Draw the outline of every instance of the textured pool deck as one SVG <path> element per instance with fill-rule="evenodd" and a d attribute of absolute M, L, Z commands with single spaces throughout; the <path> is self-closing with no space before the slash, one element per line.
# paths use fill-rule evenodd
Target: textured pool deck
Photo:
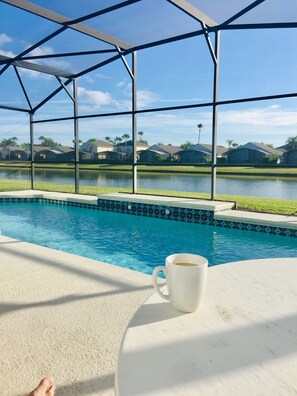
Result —
<path fill-rule="evenodd" d="M 51 374 L 55 379 L 57 386 L 57 395 L 114 395 L 114 379 L 118 353 L 124 332 L 131 318 L 140 305 L 153 293 L 150 276 L 108 264 L 0 236 L 0 348 L 1 352 L 0 363 L 0 396 L 15 396 L 26 395 L 44 375 Z"/>
<path fill-rule="evenodd" d="M 150 276 L 112 265 L 0 236 L 0 346 L 1 350 L 0 367 L 0 396 L 15 396 L 26 395 L 44 375 L 51 374 L 55 379 L 57 386 L 57 395 L 114 395 L 114 378 L 120 344 L 126 328 L 133 315 L 141 304 L 153 293 Z M 297 228 L 297 217 L 260 214 L 232 210 L 223 203 L 169 198 L 172 206 L 187 205 L 208 209 L 213 204 L 216 218 L 235 219 L 242 221 L 261 223 L 285 224 L 289 228 Z M 74 201 L 92 204 L 97 204 L 97 197 L 80 195 L 28 190 L 0 194 L 0 198 L 38 197 L 65 201 Z M 126 194 L 117 197 L 111 194 L 108 199 L 144 199 L 155 204 L 168 205 L 168 198 L 163 197 L 133 196 Z"/>

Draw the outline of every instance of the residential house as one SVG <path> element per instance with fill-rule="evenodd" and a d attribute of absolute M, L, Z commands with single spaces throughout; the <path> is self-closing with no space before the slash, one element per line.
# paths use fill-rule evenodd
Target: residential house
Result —
<path fill-rule="evenodd" d="M 33 146 L 34 154 L 34 159 L 37 160 L 44 160 L 46 156 L 47 151 L 51 150 L 51 147 L 34 145 L 36 146 Z M 28 158 L 28 160 L 31 160 L 31 147 L 30 145 L 25 148 L 25 152 L 26 151 Z M 41 154 L 41 155 L 38 154 L 41 152 Z M 44 150 L 44 153 L 42 153 L 43 152 Z"/>
<path fill-rule="evenodd" d="M 73 147 L 59 145 L 54 147 L 51 150 L 56 156 L 55 160 L 60 161 L 74 161 L 75 159 L 75 151 Z"/>
<path fill-rule="evenodd" d="M 110 143 L 103 140 L 99 140 L 89 139 L 89 140 L 81 145 L 80 150 L 80 151 L 88 153 L 91 153 L 91 159 L 97 159 L 97 154 L 100 153 L 107 151 L 112 151 L 114 150 L 114 146 Z"/>
<path fill-rule="evenodd" d="M 179 159 L 181 163 L 210 163 L 212 159 L 212 145 L 208 144 L 197 144 L 189 149 L 178 152 Z M 218 145 L 217 148 L 217 162 L 224 162 L 225 158 L 226 158 L 225 153 L 228 149 L 226 147 Z"/>
<path fill-rule="evenodd" d="M 24 161 L 28 160 L 28 156 L 26 152 L 25 148 L 17 146 L 6 146 L 1 148 L 1 159 L 6 160 L 17 160 Z"/>
<path fill-rule="evenodd" d="M 248 143 L 237 148 L 229 150 L 226 154 L 227 154 L 227 162 L 230 164 L 260 164 L 267 163 L 270 161 L 275 161 L 277 164 L 278 159 L 281 155 L 281 152 L 277 150 L 272 148 L 269 146 L 262 143 L 252 142 L 248 142 Z"/>
<path fill-rule="evenodd" d="M 73 148 L 72 150 L 67 152 L 61 157 L 59 158 L 66 162 L 71 162 L 75 161 L 75 151 Z M 79 151 L 79 161 L 89 161 L 93 159 L 92 156 L 92 154 L 87 152 L 83 152 Z"/>
<path fill-rule="evenodd" d="M 103 151 L 96 154 L 94 159 L 96 159 L 102 161 L 109 161 L 114 162 L 121 161 L 126 157 L 126 153 L 113 151 Z"/>
<path fill-rule="evenodd" d="M 172 145 L 156 144 L 151 146 L 145 150 L 140 152 L 139 154 L 139 158 L 140 162 L 152 162 L 169 161 L 167 162 L 176 161 L 178 158 L 177 154 L 180 150 L 180 147 L 174 146 Z"/>
<path fill-rule="evenodd" d="M 291 165 L 296 165 L 297 163 L 297 149 L 293 149 L 295 150 L 289 150 L 283 153 L 282 157 L 282 161 L 280 161 L 284 164 Z"/>
<path fill-rule="evenodd" d="M 50 148 L 44 148 L 46 149 L 38 150 L 34 155 L 34 159 L 37 161 L 52 161 L 57 159 L 57 156 L 61 154 L 60 152 L 53 150 Z M 35 153 L 35 148 L 34 151 Z"/>
<path fill-rule="evenodd" d="M 133 141 L 131 140 L 127 140 L 129 141 L 119 143 L 114 146 L 114 151 L 121 152 L 128 154 L 132 154 L 133 152 Z M 136 151 L 143 151 L 149 148 L 149 146 L 143 142 L 137 141 L 136 144 Z"/>

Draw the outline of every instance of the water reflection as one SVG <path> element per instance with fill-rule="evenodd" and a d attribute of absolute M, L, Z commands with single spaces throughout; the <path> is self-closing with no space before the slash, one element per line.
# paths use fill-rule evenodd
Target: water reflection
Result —
<path fill-rule="evenodd" d="M 218 176 L 217 181 L 217 194 L 241 195 L 273 198 L 296 199 L 297 195 L 297 178 L 280 178 L 224 177 Z M 210 192 L 210 176 L 182 174 L 184 175 L 168 174 L 138 173 L 138 188 L 181 191 L 190 192 Z M 84 186 L 94 186 L 131 188 L 132 184 L 132 172 L 110 171 L 104 171 L 80 170 L 80 184 Z M 35 174 L 36 181 L 52 182 L 66 184 L 74 184 L 74 170 L 40 169 L 36 169 Z M 30 169 L 7 169 L 0 169 L 0 178 L 23 180 L 30 180 Z"/>

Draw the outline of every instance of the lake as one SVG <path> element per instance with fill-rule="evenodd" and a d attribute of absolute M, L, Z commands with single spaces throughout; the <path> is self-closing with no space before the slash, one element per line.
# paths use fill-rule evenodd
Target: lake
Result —
<path fill-rule="evenodd" d="M 297 199 L 297 178 L 289 178 L 241 177 L 217 176 L 217 194 L 224 194 L 274 198 L 291 199 Z M 199 175 L 177 174 L 138 173 L 138 188 L 170 190 L 190 192 L 210 192 L 211 180 L 210 176 Z M 131 179 L 131 174 L 128 172 L 104 171 L 80 170 L 80 185 L 98 186 L 123 187 L 131 188 L 132 184 Z M 35 180 L 40 181 L 70 184 L 74 184 L 74 171 L 66 170 L 36 169 L 35 174 Z M 5 169 L 0 169 L 0 178 L 11 179 L 26 180 L 30 180 L 30 170 L 26 169 L 19 169 L 7 168 Z"/>

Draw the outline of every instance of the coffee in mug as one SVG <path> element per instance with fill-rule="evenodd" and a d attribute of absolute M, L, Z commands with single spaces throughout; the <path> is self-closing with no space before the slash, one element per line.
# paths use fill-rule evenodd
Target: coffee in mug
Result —
<path fill-rule="evenodd" d="M 172 305 L 176 310 L 184 312 L 194 312 L 200 305 L 204 292 L 207 278 L 208 260 L 202 256 L 184 253 L 171 255 L 166 258 L 165 265 L 156 267 L 153 272 L 153 283 L 156 291 L 163 299 L 170 301 Z M 164 294 L 160 289 L 157 281 L 157 277 L 160 270 L 165 274 L 167 283 L 168 295 Z"/>

